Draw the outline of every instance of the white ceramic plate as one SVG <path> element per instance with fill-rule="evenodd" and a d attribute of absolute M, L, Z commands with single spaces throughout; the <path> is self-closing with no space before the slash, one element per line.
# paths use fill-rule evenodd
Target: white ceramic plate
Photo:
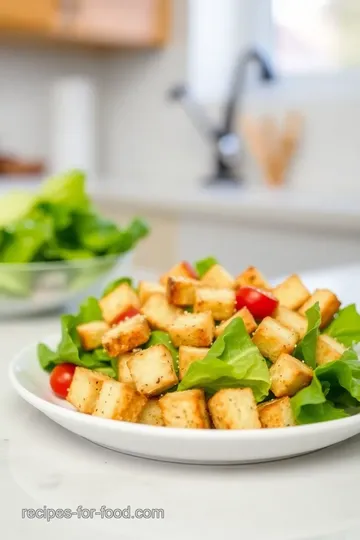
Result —
<path fill-rule="evenodd" d="M 116 451 L 141 457 L 165 461 L 202 464 L 226 464 L 260 462 L 283 459 L 312 452 L 335 444 L 350 438 L 360 432 L 360 414 L 344 419 L 328 422 L 289 428 L 239 431 L 193 430 L 148 426 L 98 418 L 79 413 L 66 402 L 55 397 L 49 387 L 49 376 L 40 367 L 37 358 L 36 343 L 20 351 L 10 365 L 9 373 L 12 384 L 21 397 L 54 421 L 70 431 L 95 443 Z M 59 340 L 58 334 L 43 341 L 51 347 L 55 347 Z"/>

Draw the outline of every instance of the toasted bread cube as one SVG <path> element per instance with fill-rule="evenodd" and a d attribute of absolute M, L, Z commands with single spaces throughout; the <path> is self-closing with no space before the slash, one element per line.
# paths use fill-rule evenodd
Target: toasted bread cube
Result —
<path fill-rule="evenodd" d="M 150 296 L 141 309 L 141 311 L 148 321 L 148 322 L 152 329 L 167 331 L 169 327 L 176 318 L 182 311 L 178 308 L 169 304 L 165 295 L 156 293 Z"/>
<path fill-rule="evenodd" d="M 144 281 L 140 281 L 138 287 L 138 293 L 141 306 L 154 294 L 159 294 L 166 295 L 166 290 L 165 286 L 155 282 Z"/>
<path fill-rule="evenodd" d="M 279 399 L 272 400 L 259 405 L 258 410 L 261 424 L 263 428 L 271 428 L 290 427 L 296 425 L 294 415 L 292 410 L 290 397 L 286 396 Z"/>
<path fill-rule="evenodd" d="M 316 354 L 316 361 L 317 365 L 321 365 L 335 361 L 340 359 L 344 352 L 347 350 L 345 346 L 333 338 L 325 334 L 321 334 L 317 339 Z"/>
<path fill-rule="evenodd" d="M 325 328 L 331 321 L 333 317 L 337 312 L 342 304 L 334 293 L 327 289 L 317 289 L 311 297 L 303 304 L 299 310 L 299 314 L 305 315 L 307 310 L 311 307 L 318 302 L 320 306 L 321 319 L 321 323 L 320 328 Z"/>
<path fill-rule="evenodd" d="M 254 344 L 256 345 L 263 356 L 274 363 L 282 353 L 286 353 L 291 354 L 295 348 L 298 340 L 298 335 L 292 330 L 285 327 L 270 317 L 267 317 L 262 320 L 254 334 L 252 339 Z"/>
<path fill-rule="evenodd" d="M 131 353 L 121 355 L 118 359 L 118 380 L 119 382 L 128 383 L 128 384 L 133 383 L 130 371 L 127 364 L 128 360 L 130 359 L 132 355 Z"/>
<path fill-rule="evenodd" d="M 296 310 L 309 298 L 310 294 L 308 290 L 302 282 L 298 275 L 294 274 L 289 277 L 283 282 L 277 286 L 272 291 L 274 295 L 278 300 L 281 306 L 286 307 L 292 310 Z"/>
<path fill-rule="evenodd" d="M 164 422 L 163 418 L 162 411 L 157 398 L 150 398 L 147 402 L 141 413 L 137 423 L 157 426 L 164 426 Z"/>
<path fill-rule="evenodd" d="M 243 320 L 246 330 L 248 334 L 252 334 L 257 328 L 257 324 L 255 320 L 249 310 L 245 306 L 237 312 L 229 319 L 223 322 L 216 327 L 215 332 L 215 336 L 218 337 L 221 335 L 230 322 L 237 318 L 241 318 Z"/>
<path fill-rule="evenodd" d="M 174 368 L 172 355 L 169 350 L 165 345 L 159 344 L 133 354 L 128 361 L 128 366 L 134 383 L 137 389 L 140 393 L 150 397 L 158 395 L 164 392 L 178 383 L 178 379 Z"/>
<path fill-rule="evenodd" d="M 311 383 L 313 376 L 313 370 L 304 363 L 292 356 L 285 353 L 282 353 L 270 369 L 271 390 L 276 397 L 278 398 L 286 396 L 292 397 L 299 391 L 307 386 Z"/>
<path fill-rule="evenodd" d="M 205 400 L 204 391 L 199 389 L 194 389 L 185 391 L 169 393 L 159 399 L 159 404 L 161 408 L 165 426 L 179 428 L 202 429 L 206 429 L 210 428 L 210 423 Z"/>
<path fill-rule="evenodd" d="M 75 370 L 74 375 L 67 394 L 66 400 L 82 413 L 91 414 L 93 413 L 98 396 L 105 381 L 112 381 L 113 379 L 100 373 L 81 367 L 77 366 Z"/>
<path fill-rule="evenodd" d="M 169 277 L 167 283 L 166 293 L 168 302 L 177 306 L 188 306 L 194 304 L 195 298 L 195 292 L 198 281 L 189 278 L 177 277 Z"/>
<path fill-rule="evenodd" d="M 114 290 L 99 301 L 99 305 L 103 315 L 104 320 L 110 325 L 115 324 L 121 315 L 131 308 L 140 308 L 140 301 L 138 296 L 134 290 L 126 283 L 122 283 Z"/>
<path fill-rule="evenodd" d="M 208 270 L 200 280 L 203 285 L 209 288 L 225 289 L 229 289 L 234 288 L 235 284 L 234 279 L 225 268 L 218 264 L 215 264 Z"/>
<path fill-rule="evenodd" d="M 133 349 L 142 345 L 148 341 L 150 337 L 150 328 L 144 316 L 139 314 L 121 322 L 117 325 L 113 327 L 104 334 L 102 341 L 103 346 L 107 352 L 111 357 L 116 357 L 133 350 Z"/>
<path fill-rule="evenodd" d="M 281 324 L 287 328 L 295 331 L 299 335 L 299 339 L 303 339 L 307 331 L 308 325 L 307 319 L 303 316 L 298 313 L 287 308 L 279 305 L 272 317 Z"/>
<path fill-rule="evenodd" d="M 213 424 L 216 429 L 256 429 L 261 428 L 255 399 L 251 388 L 237 388 L 233 389 L 223 389 L 217 392 L 208 402 L 208 407 Z"/>
<path fill-rule="evenodd" d="M 246 270 L 236 277 L 235 282 L 235 287 L 238 288 L 246 286 L 250 286 L 255 287 L 261 289 L 268 290 L 272 289 L 270 283 L 266 280 L 262 274 L 257 268 L 253 266 L 249 266 Z"/>
<path fill-rule="evenodd" d="M 102 386 L 93 415 L 104 418 L 136 423 L 147 401 L 146 397 L 138 393 L 133 385 L 111 380 L 113 381 L 106 381 Z"/>
<path fill-rule="evenodd" d="M 87 351 L 93 350 L 101 346 L 102 342 L 102 338 L 105 333 L 109 330 L 109 326 L 106 322 L 102 321 L 94 321 L 79 325 L 76 329 L 79 336 L 82 348 Z"/>
<path fill-rule="evenodd" d="M 189 264 L 185 261 L 183 261 L 178 264 L 172 267 L 167 273 L 163 274 L 160 278 L 160 282 L 161 284 L 166 286 L 168 278 L 171 277 L 175 277 L 196 278 L 196 275 Z"/>
<path fill-rule="evenodd" d="M 203 359 L 208 354 L 209 348 L 198 347 L 180 346 L 179 351 L 179 378 L 181 381 L 188 369 L 191 364 L 195 362 Z"/>
<path fill-rule="evenodd" d="M 182 345 L 196 347 L 209 347 L 213 342 L 215 328 L 213 318 L 211 312 L 206 312 L 202 313 L 184 313 L 178 316 L 169 328 L 169 333 L 173 343 L 177 348 Z"/>
<path fill-rule="evenodd" d="M 195 291 L 194 313 L 211 311 L 214 319 L 219 321 L 229 319 L 234 314 L 235 308 L 235 291 L 231 289 L 222 289 L 200 288 Z"/>

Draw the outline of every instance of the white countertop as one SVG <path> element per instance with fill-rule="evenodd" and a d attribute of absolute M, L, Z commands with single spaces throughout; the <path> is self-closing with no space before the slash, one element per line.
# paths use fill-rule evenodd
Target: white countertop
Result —
<path fill-rule="evenodd" d="M 0 397 L 0 495 L 1 537 L 11 540 L 25 537 L 29 540 L 62 540 L 66 538 L 77 540 L 86 535 L 87 540 L 109 539 L 192 540 L 201 536 L 209 540 L 232 537 L 247 540 L 326 540 L 355 540 L 359 539 L 360 523 L 358 489 L 360 478 L 360 436 L 337 446 L 300 458 L 260 465 L 219 467 L 176 465 L 132 458 L 96 446 L 68 432 L 48 419 L 16 396 L 5 376 Z M 87 519 L 52 520 L 51 525 L 40 519 L 21 519 L 22 509 L 37 509 L 45 506 L 49 508 L 68 508 L 75 511 L 78 507 L 99 509 L 103 504 L 110 508 L 164 508 L 164 520 Z M 0 322 L 4 371 L 13 355 L 22 347 L 58 330 L 58 317 L 36 317 L 29 320 L 7 321 Z M 311 288 L 320 285 L 332 287 L 346 303 L 356 300 L 360 305 L 360 266 L 303 276 Z"/>

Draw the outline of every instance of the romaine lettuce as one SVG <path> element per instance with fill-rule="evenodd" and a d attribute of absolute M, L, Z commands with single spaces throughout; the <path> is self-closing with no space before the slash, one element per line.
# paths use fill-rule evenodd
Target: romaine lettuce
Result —
<path fill-rule="evenodd" d="M 211 256 L 208 257 L 200 260 L 196 262 L 195 262 L 194 266 L 199 278 L 202 278 L 206 273 L 209 270 L 215 265 L 218 264 L 218 263 L 217 259 Z"/>
<path fill-rule="evenodd" d="M 318 302 L 306 311 L 306 315 L 308 323 L 307 333 L 297 346 L 294 354 L 297 358 L 302 360 L 314 370 L 316 366 L 316 350 L 317 340 L 320 332 L 321 316 L 319 303 Z"/>
<path fill-rule="evenodd" d="M 360 342 L 360 314 L 357 312 L 355 304 L 352 304 L 339 311 L 332 322 L 324 332 L 329 335 L 346 346 L 349 347 Z"/>

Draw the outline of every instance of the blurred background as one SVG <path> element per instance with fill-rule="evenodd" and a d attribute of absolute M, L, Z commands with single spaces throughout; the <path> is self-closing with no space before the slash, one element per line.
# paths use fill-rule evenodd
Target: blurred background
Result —
<path fill-rule="evenodd" d="M 195 260 L 212 253 L 233 273 L 252 263 L 271 276 L 359 262 L 360 256 L 360 155 L 360 3 L 356 0 L 0 0 L 0 192 L 16 187 L 34 189 L 44 177 L 77 166 L 88 173 L 88 188 L 100 208 L 110 217 L 125 223 L 135 214 L 148 218 L 154 232 L 134 254 L 137 265 L 161 271 L 180 259 Z"/>

